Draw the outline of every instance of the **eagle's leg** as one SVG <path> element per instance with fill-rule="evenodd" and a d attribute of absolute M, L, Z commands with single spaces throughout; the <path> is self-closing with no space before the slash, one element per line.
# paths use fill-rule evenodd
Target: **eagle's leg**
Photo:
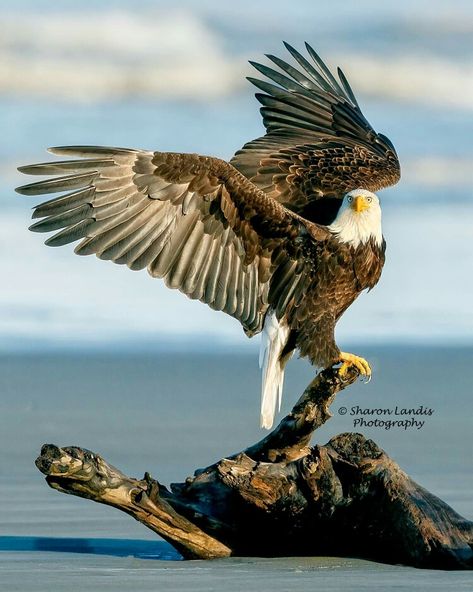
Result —
<path fill-rule="evenodd" d="M 340 352 L 340 356 L 338 361 L 342 364 L 339 370 L 339 375 L 343 380 L 348 374 L 349 368 L 354 367 L 358 370 L 361 375 L 367 376 L 368 380 L 372 379 L 371 378 L 371 368 L 368 362 L 363 358 L 354 354 L 349 353 L 345 352 Z"/>

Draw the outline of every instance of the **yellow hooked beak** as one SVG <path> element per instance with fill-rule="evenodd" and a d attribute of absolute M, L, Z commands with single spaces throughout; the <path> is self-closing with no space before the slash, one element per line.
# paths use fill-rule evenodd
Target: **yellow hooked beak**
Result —
<path fill-rule="evenodd" d="M 352 202 L 351 207 L 356 213 L 359 213 L 364 211 L 370 207 L 370 205 L 366 197 L 362 195 L 363 196 L 358 196 L 354 197 Z"/>

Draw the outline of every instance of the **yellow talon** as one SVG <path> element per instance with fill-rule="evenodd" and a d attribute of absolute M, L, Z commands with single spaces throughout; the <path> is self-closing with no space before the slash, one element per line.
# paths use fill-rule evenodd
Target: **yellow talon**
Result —
<path fill-rule="evenodd" d="M 339 370 L 339 374 L 342 379 L 346 377 L 350 367 L 355 367 L 359 372 L 361 374 L 367 377 L 367 382 L 371 381 L 371 368 L 368 362 L 363 358 L 353 354 L 345 352 L 340 352 L 340 356 L 339 360 L 342 364 Z"/>

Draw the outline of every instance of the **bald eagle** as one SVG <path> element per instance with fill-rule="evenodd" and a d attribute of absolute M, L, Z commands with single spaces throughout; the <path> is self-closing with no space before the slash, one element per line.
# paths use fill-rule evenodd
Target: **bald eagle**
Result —
<path fill-rule="evenodd" d="M 307 43 L 307 57 L 285 43 L 296 64 L 292 65 L 274 56 L 267 56 L 279 70 L 256 63 L 251 64 L 268 80 L 248 79 L 262 92 L 256 93 L 267 134 L 246 144 L 229 162 L 209 156 L 119 148 L 80 146 L 50 148 L 53 154 L 73 158 L 19 167 L 22 173 L 54 177 L 17 188 L 24 196 L 67 192 L 35 207 L 33 217 L 42 219 L 30 227 L 35 232 L 59 231 L 45 242 L 52 247 L 80 241 L 74 251 L 81 255 L 96 254 L 99 258 L 126 265 L 133 270 L 147 269 L 152 277 L 164 278 L 166 285 L 237 318 L 248 336 L 263 332 L 260 362 L 263 369 L 261 425 L 270 429 L 280 403 L 285 365 L 295 349 L 319 369 L 339 363 L 342 377 L 351 366 L 369 378 L 372 369 L 364 358 L 339 350 L 333 333 L 338 319 L 363 290 L 373 288 L 380 278 L 385 256 L 379 199 L 373 192 L 398 182 L 401 168 L 393 144 L 384 136 L 375 132 L 363 115 L 347 79 L 339 68 L 336 77 Z"/>

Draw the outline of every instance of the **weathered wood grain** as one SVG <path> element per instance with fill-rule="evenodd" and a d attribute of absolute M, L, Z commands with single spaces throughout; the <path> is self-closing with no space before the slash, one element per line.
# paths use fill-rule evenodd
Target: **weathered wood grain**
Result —
<path fill-rule="evenodd" d="M 338 392 L 357 379 L 355 370 L 342 382 L 337 369 L 331 368 L 320 373 L 307 388 L 291 412 L 267 437 L 238 454 L 196 472 L 183 483 L 173 484 L 170 491 L 146 474 L 141 480 L 128 477 L 95 453 L 76 447 L 43 446 L 36 463 L 53 489 L 113 506 L 131 515 L 168 541 L 186 558 L 206 559 L 230 556 L 265 556 L 316 555 L 349 556 L 427 568 L 448 569 L 473 569 L 473 523 L 463 518 L 445 503 L 409 478 L 390 457 L 372 441 L 357 433 L 340 434 L 324 445 L 308 446 L 313 432 L 331 417 L 329 407 Z"/>

